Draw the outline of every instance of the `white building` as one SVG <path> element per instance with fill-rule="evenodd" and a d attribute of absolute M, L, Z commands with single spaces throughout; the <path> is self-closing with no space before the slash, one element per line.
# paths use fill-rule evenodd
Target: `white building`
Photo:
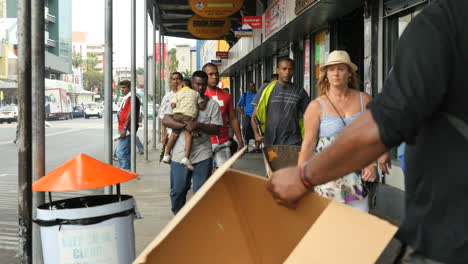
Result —
<path fill-rule="evenodd" d="M 99 62 L 96 66 L 96 71 L 104 72 L 104 43 L 92 43 L 87 41 L 87 32 L 72 32 L 72 49 L 73 53 L 80 54 L 84 61 L 89 54 L 95 54 Z"/>
<path fill-rule="evenodd" d="M 182 72 L 180 73 L 188 72 L 192 73 L 197 70 L 196 65 L 196 49 L 189 44 L 177 44 L 179 45 L 175 45 L 176 53 L 176 57 L 178 61 L 178 64 L 177 71 Z"/>

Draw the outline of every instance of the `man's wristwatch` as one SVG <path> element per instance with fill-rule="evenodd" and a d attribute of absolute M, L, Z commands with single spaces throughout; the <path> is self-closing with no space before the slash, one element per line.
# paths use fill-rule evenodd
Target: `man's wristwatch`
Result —
<path fill-rule="evenodd" d="M 129 127 L 125 126 L 124 125 L 123 130 L 128 130 L 128 128 Z"/>

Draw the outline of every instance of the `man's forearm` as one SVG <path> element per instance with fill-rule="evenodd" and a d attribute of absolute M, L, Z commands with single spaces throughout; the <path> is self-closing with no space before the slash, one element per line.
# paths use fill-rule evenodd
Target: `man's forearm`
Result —
<path fill-rule="evenodd" d="M 221 126 L 216 125 L 212 124 L 210 124 L 198 123 L 198 128 L 204 132 L 210 135 L 214 135 L 219 134 L 220 130 L 221 130 Z"/>
<path fill-rule="evenodd" d="M 363 168 L 376 160 L 382 154 L 387 151 L 385 146 L 380 139 L 378 126 L 373 119 L 369 110 L 368 110 L 350 124 L 331 145 L 322 152 L 316 155 L 308 162 L 306 175 L 311 181 L 315 185 L 323 184 L 330 181 L 337 179 L 349 173 Z"/>
<path fill-rule="evenodd" d="M 184 123 L 179 122 L 174 119 L 172 115 L 169 115 L 165 114 L 163 120 L 162 119 L 162 124 L 166 127 L 173 129 L 183 129 L 185 125 Z"/>
<path fill-rule="evenodd" d="M 238 141 L 239 142 L 243 142 L 243 140 L 242 135 L 240 130 L 240 126 L 239 122 L 237 118 L 236 118 L 232 120 L 231 121 L 232 128 L 234 132 Z"/>
<path fill-rule="evenodd" d="M 258 129 L 257 123 L 255 119 L 256 119 L 256 111 L 254 111 L 253 116 L 252 114 L 251 121 L 250 119 L 252 129 L 255 137 L 261 136 L 260 135 L 260 133 Z"/>

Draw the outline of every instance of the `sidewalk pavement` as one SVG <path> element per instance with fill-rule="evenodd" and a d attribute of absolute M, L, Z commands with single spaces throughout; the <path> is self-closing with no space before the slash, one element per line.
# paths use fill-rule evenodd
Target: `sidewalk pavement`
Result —
<path fill-rule="evenodd" d="M 135 228 L 136 255 L 138 256 L 144 249 L 148 245 L 173 217 L 171 210 L 169 192 L 170 194 L 169 168 L 170 166 L 164 163 L 159 163 L 159 147 L 157 150 L 149 149 L 148 162 L 144 160 L 144 155 L 137 155 L 137 172 L 140 178 L 121 184 L 121 193 L 134 196 L 136 201 L 138 210 L 143 218 L 135 220 L 134 224 Z M 262 155 L 260 154 L 247 153 L 234 164 L 233 168 L 256 174 L 266 176 Z M 192 193 L 190 191 L 187 197 L 191 197 Z"/>

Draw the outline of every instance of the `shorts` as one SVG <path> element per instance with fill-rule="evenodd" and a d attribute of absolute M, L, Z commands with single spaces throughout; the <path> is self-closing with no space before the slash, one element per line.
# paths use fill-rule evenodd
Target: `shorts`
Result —
<path fill-rule="evenodd" d="M 212 144 L 213 158 L 214 161 L 216 165 L 215 167 L 219 167 L 223 165 L 231 156 L 231 151 L 230 147 L 231 143 L 232 142 L 228 141 L 221 144 Z"/>
<path fill-rule="evenodd" d="M 194 121 L 195 119 L 196 118 L 192 117 L 179 113 L 177 113 L 173 115 L 174 120 L 175 120 L 179 122 L 185 122 Z M 172 129 L 172 133 L 176 134 L 174 135 L 178 135 L 180 134 L 182 130 L 180 129 Z"/>
<path fill-rule="evenodd" d="M 249 116 L 244 117 L 246 118 L 242 118 L 242 133 L 244 140 L 248 141 L 247 142 L 252 139 L 255 140 L 255 139 L 251 124 L 251 117 Z"/>

